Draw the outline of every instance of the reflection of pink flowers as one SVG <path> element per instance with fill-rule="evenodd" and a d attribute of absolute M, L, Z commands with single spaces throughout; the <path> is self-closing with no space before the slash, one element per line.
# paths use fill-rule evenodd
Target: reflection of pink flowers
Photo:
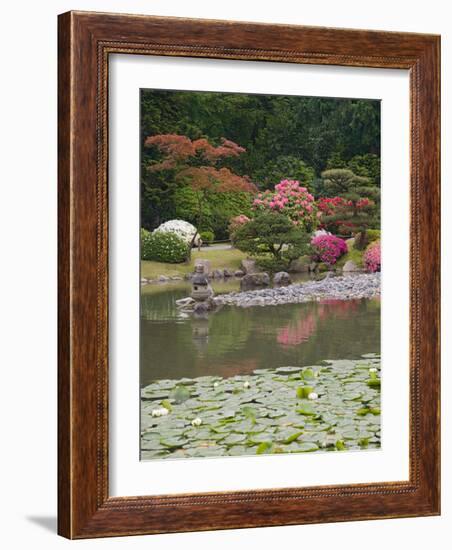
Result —
<path fill-rule="evenodd" d="M 290 323 L 278 331 L 277 336 L 277 342 L 282 345 L 290 347 L 295 346 L 305 341 L 309 340 L 310 336 L 314 333 L 317 326 L 317 318 L 313 313 L 309 313 L 305 318 L 300 319 L 294 324 Z"/>
<path fill-rule="evenodd" d="M 348 252 L 347 243 L 342 239 L 333 235 L 327 234 L 321 234 L 314 237 L 311 242 L 311 245 L 315 253 L 314 260 L 323 262 L 329 265 L 334 265 L 341 256 Z"/>
<path fill-rule="evenodd" d="M 334 316 L 343 319 L 350 317 L 357 309 L 359 301 L 353 300 L 325 299 L 319 302 L 317 308 L 308 312 L 302 310 L 303 316 L 295 321 L 292 321 L 278 331 L 277 336 L 277 343 L 283 346 L 290 347 L 299 345 L 309 340 L 316 331 L 319 323 L 329 317 Z"/>
<path fill-rule="evenodd" d="M 381 270 L 381 249 L 380 242 L 379 240 L 370 244 L 366 250 L 364 254 L 364 261 L 367 271 L 371 272 L 375 272 Z"/>

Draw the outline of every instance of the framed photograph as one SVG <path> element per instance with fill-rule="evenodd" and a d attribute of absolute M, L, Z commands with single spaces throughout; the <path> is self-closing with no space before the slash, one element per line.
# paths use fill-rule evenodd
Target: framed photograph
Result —
<path fill-rule="evenodd" d="M 81 538 L 433 515 L 440 514 L 439 228 L 440 212 L 439 79 L 440 37 L 431 35 L 78 12 L 59 15 L 59 369 L 58 378 L 59 416 L 59 533 L 68 538 Z"/>

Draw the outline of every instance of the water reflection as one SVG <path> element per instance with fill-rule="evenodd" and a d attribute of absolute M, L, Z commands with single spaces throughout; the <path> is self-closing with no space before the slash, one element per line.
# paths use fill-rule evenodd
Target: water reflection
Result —
<path fill-rule="evenodd" d="M 251 372 L 257 368 L 267 368 L 288 365 L 310 365 L 324 359 L 357 359 L 363 353 L 380 352 L 380 300 L 325 301 L 269 307 L 240 308 L 226 307 L 204 319 L 179 318 L 174 301 L 187 295 L 186 288 L 169 288 L 157 293 L 143 293 L 141 304 L 141 384 L 146 385 L 156 379 L 191 377 L 210 375 L 230 376 Z"/>

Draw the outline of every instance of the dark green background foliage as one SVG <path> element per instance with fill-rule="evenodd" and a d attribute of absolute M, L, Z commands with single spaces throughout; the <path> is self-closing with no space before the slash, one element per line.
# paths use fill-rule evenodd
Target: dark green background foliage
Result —
<path fill-rule="evenodd" d="M 323 195 L 321 172 L 331 168 L 349 168 L 357 175 L 368 177 L 374 186 L 380 184 L 380 102 L 375 100 L 241 94 L 210 92 L 182 92 L 155 90 L 141 90 L 141 206 L 142 226 L 151 230 L 164 221 L 177 217 L 193 221 L 190 197 L 184 196 L 187 201 L 177 200 L 179 186 L 170 173 L 160 172 L 150 173 L 146 168 L 152 160 L 159 158 L 159 153 L 153 148 L 144 148 L 145 137 L 161 134 L 181 134 L 193 139 L 204 137 L 217 146 L 223 136 L 248 150 L 245 154 L 227 160 L 227 165 L 237 174 L 248 175 L 261 191 L 272 187 L 282 179 L 297 179 L 318 195 Z M 216 239 L 225 238 L 228 218 L 240 213 L 246 213 L 246 209 L 230 203 L 232 199 L 212 196 L 205 229 L 214 231 Z M 228 208 L 219 210 L 219 204 Z"/>

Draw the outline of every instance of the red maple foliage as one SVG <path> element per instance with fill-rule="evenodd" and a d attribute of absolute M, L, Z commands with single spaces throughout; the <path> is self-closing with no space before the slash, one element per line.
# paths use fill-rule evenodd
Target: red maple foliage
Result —
<path fill-rule="evenodd" d="M 237 157 L 246 151 L 244 148 L 229 140 L 222 138 L 221 145 L 215 146 L 209 143 L 207 139 L 203 138 L 192 140 L 186 136 L 174 134 L 162 134 L 148 137 L 145 141 L 145 147 L 155 146 L 165 157 L 161 160 L 149 166 L 149 170 L 153 172 L 172 169 L 176 171 L 175 178 L 179 180 L 187 178 L 195 190 L 209 189 L 218 192 L 241 191 L 256 192 L 256 187 L 247 176 L 239 176 L 226 167 L 219 168 L 215 166 L 218 162 L 231 157 Z"/>
<path fill-rule="evenodd" d="M 148 169 L 153 172 L 168 170 L 174 170 L 174 180 L 183 183 L 187 182 L 196 193 L 198 205 L 198 228 L 202 224 L 202 206 L 209 193 L 238 192 L 256 192 L 256 187 L 251 181 L 249 177 L 236 174 L 230 169 L 224 166 L 217 166 L 227 158 L 237 157 L 247 150 L 233 142 L 224 138 L 221 139 L 221 144 L 217 146 L 211 144 L 207 139 L 203 138 L 192 140 L 187 136 L 174 134 L 162 134 L 148 137 L 145 141 L 145 147 L 156 147 L 163 156 L 162 159 L 150 165 Z"/>

